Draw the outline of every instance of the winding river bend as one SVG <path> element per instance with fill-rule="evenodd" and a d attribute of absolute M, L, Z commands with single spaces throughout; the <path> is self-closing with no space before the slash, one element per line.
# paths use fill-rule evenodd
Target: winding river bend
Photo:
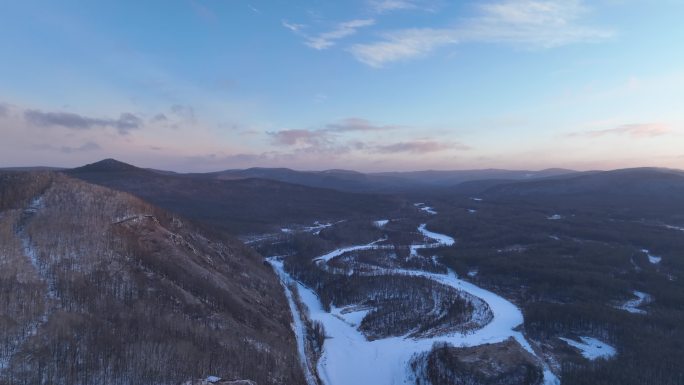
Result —
<path fill-rule="evenodd" d="M 414 355 L 430 351 L 434 343 L 448 343 L 459 348 L 501 342 L 512 337 L 527 351 L 536 356 L 531 346 L 522 333 L 514 330 L 524 322 L 521 310 L 511 302 L 496 294 L 461 279 L 452 270 L 445 274 L 439 274 L 422 271 L 399 269 L 382 269 L 382 274 L 393 275 L 420 276 L 465 292 L 482 300 L 489 306 L 494 317 L 484 327 L 466 334 L 458 333 L 426 338 L 390 337 L 369 342 L 357 328 L 366 311 L 344 312 L 336 308 L 326 312 L 314 291 L 293 279 L 284 269 L 282 261 L 271 257 L 270 262 L 278 274 L 286 291 L 295 322 L 294 327 L 300 349 L 300 357 L 310 385 L 313 375 L 310 369 L 315 366 L 324 385 L 368 384 L 387 385 L 414 384 L 409 362 Z M 324 343 L 322 356 L 317 363 L 308 363 L 304 348 L 304 329 L 301 325 L 301 315 L 291 299 L 293 295 L 288 288 L 288 283 L 295 283 L 302 302 L 308 307 L 309 319 L 323 323 L 327 337 Z M 411 246 L 412 250 L 454 245 L 454 238 L 427 230 L 425 224 L 421 224 L 417 229 L 429 241 Z M 363 250 L 375 247 L 376 242 L 334 250 L 316 259 L 320 264 L 351 251 Z M 561 381 L 543 364 L 544 370 L 544 385 L 557 385 Z"/>

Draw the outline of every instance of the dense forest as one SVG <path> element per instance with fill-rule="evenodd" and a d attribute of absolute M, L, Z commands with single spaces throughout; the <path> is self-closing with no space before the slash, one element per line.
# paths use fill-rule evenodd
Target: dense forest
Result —
<path fill-rule="evenodd" d="M 319 234 L 300 233 L 283 235 L 280 239 L 261 247 L 264 254 L 287 255 L 286 264 L 289 271 L 307 285 L 316 289 L 325 305 L 339 306 L 362 301 L 374 290 L 360 277 L 349 275 L 353 272 L 372 273 L 373 268 L 408 268 L 442 271 L 429 256 L 437 254 L 437 259 L 460 275 L 513 301 L 521 307 L 525 317 L 524 332 L 539 355 L 546 358 L 546 364 L 560 377 L 563 384 L 683 384 L 684 373 L 679 363 L 684 350 L 681 322 L 684 316 L 684 260 L 681 252 L 684 248 L 684 234 L 676 223 L 631 216 L 607 206 L 603 210 L 562 207 L 530 203 L 515 205 L 462 198 L 437 202 L 441 214 L 431 217 L 409 213 L 390 222 L 380 231 L 372 222 L 340 224 L 323 229 Z M 418 242 L 421 236 L 415 232 L 415 221 L 428 219 L 430 228 L 457 238 L 457 247 L 419 252 L 421 258 L 406 258 L 408 252 L 400 246 Z M 608 359 L 588 360 L 560 338 L 575 338 L 580 336 L 593 337 L 615 347 L 618 354 Z M 377 249 L 352 252 L 329 261 L 323 270 L 312 259 L 340 245 L 370 242 L 383 238 Z M 452 378 L 460 370 L 472 370 L 457 364 L 450 349 L 437 350 L 426 359 L 435 374 L 440 367 L 453 369 Z M 534 365 L 528 367 L 523 382 L 504 382 L 472 377 L 470 383 L 535 383 L 539 378 Z M 411 298 L 422 298 L 415 290 L 421 283 L 391 282 L 392 288 L 408 293 Z M 634 300 L 636 292 L 646 293 L 649 300 L 628 311 L 624 304 Z M 432 384 L 450 383 L 445 378 L 434 375 Z M 381 285 L 385 278 L 374 277 L 373 285 Z M 368 316 L 361 325 L 361 329 L 371 321 Z M 420 301 L 410 306 L 420 307 Z"/>
<path fill-rule="evenodd" d="M 503 294 L 521 305 L 525 318 L 525 333 L 536 341 L 539 349 L 558 358 L 555 366 L 564 384 L 684 384 L 684 370 L 681 365 L 681 358 L 684 353 L 684 330 L 680 327 L 684 314 L 684 232 L 667 226 L 667 222 L 627 215 L 624 211 L 608 207 L 587 209 L 555 205 L 502 203 L 461 199 L 444 206 L 448 211 L 434 220 L 431 226 L 458 238 L 458 247 L 441 251 L 440 259 L 460 274 L 485 287 Z M 588 336 L 597 338 L 618 348 L 618 356 L 607 360 L 588 361 L 580 356 L 558 338 L 568 336 Z M 651 300 L 631 313 L 620 305 L 634 298 L 634 291 L 647 293 Z M 648 256 L 658 256 L 652 261 Z"/>

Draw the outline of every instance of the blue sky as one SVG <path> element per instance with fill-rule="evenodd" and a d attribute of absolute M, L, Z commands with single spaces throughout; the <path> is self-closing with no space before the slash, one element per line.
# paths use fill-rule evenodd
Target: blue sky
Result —
<path fill-rule="evenodd" d="M 0 63 L 0 164 L 6 166 L 35 164 L 73 166 L 111 156 L 143 166 L 199 171 L 258 166 L 273 166 L 306 169 L 348 168 L 367 171 L 434 169 L 566 167 L 580 169 L 656 166 L 684 168 L 684 23 L 684 1 L 582 0 L 490 0 L 470 1 L 422 0 L 287 1 L 243 0 L 70 1 L 0 0 L 0 47 L 3 53 Z"/>

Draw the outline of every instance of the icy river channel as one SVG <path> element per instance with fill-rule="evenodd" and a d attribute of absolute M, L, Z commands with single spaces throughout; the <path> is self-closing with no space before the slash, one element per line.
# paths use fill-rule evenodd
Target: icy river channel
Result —
<path fill-rule="evenodd" d="M 315 366 L 324 385 L 374 384 L 381 385 L 415 384 L 409 364 L 414 355 L 430 351 L 434 343 L 448 343 L 457 347 L 464 347 L 501 342 L 511 337 L 518 341 L 522 347 L 536 356 L 531 346 L 522 333 L 514 330 L 524 322 L 522 312 L 516 305 L 498 295 L 459 278 L 454 272 L 439 274 L 422 271 L 398 269 L 382 269 L 383 274 L 414 276 L 421 276 L 470 294 L 487 303 L 493 314 L 491 321 L 483 327 L 465 334 L 458 333 L 425 338 L 392 337 L 370 341 L 358 330 L 358 325 L 368 311 L 349 312 L 333 307 L 330 312 L 326 312 L 314 291 L 297 281 L 285 271 L 282 261 L 271 257 L 270 262 L 280 277 L 286 292 L 294 320 L 294 327 L 299 352 L 309 385 L 316 384 L 310 368 Z M 317 363 L 310 363 L 304 351 L 305 330 L 300 313 L 293 300 L 288 284 L 295 282 L 301 300 L 308 308 L 309 318 L 324 325 L 326 337 L 323 347 L 323 354 Z M 426 224 L 421 224 L 417 230 L 425 236 L 425 243 L 412 245 L 412 250 L 449 246 L 455 243 L 452 237 L 426 230 Z M 374 243 L 335 250 L 317 259 L 324 263 L 347 252 L 373 248 Z M 544 369 L 544 385 L 555 385 L 561 383 L 545 364 Z"/>

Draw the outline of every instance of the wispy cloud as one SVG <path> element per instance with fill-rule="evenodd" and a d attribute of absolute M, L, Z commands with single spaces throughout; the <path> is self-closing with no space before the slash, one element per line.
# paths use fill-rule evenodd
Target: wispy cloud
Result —
<path fill-rule="evenodd" d="M 383 34 L 382 39 L 374 43 L 360 44 L 353 45 L 349 50 L 355 57 L 359 61 L 372 67 L 380 68 L 387 63 L 410 58 L 414 58 L 423 56 L 442 46 L 459 42 L 457 35 L 453 30 L 424 28 L 422 29 L 411 29 L 401 30 Z"/>
<path fill-rule="evenodd" d="M 153 122 L 165 122 L 169 120 L 165 113 L 159 113 L 152 117 L 150 121 Z"/>
<path fill-rule="evenodd" d="M 488 42 L 504 42 L 534 48 L 550 48 L 575 43 L 601 41 L 613 36 L 614 32 L 610 30 L 586 25 L 581 22 L 582 17 L 589 13 L 589 8 L 580 0 L 507 0 L 481 5 L 481 15 L 465 22 L 460 32 L 465 40 Z"/>
<path fill-rule="evenodd" d="M 379 41 L 353 45 L 349 51 L 361 62 L 374 67 L 380 67 L 391 62 L 423 56 L 443 46 L 459 43 L 504 43 L 533 49 L 550 48 L 576 43 L 602 41 L 613 36 L 614 32 L 610 30 L 586 25 L 582 21 L 582 17 L 590 11 L 581 0 L 500 0 L 479 5 L 475 16 L 463 19 L 454 26 L 446 28 L 419 28 L 399 30 L 383 33 Z"/>
<path fill-rule="evenodd" d="M 186 105 L 175 104 L 170 107 L 170 112 L 179 118 L 189 122 L 195 122 L 196 120 L 195 110 L 192 106 Z"/>
<path fill-rule="evenodd" d="M 595 130 L 573 133 L 569 134 L 569 136 L 581 136 L 595 138 L 612 135 L 627 135 L 633 138 L 651 138 L 670 134 L 674 131 L 671 126 L 663 123 L 646 123 L 644 124 L 628 124 L 619 126 L 614 128 L 599 130 Z"/>
<path fill-rule="evenodd" d="M 131 113 L 122 113 L 117 119 L 107 118 L 96 118 L 88 117 L 73 113 L 65 112 L 45 112 L 38 110 L 29 109 L 24 112 L 24 119 L 29 123 L 42 127 L 59 126 L 70 129 L 79 130 L 87 130 L 96 127 L 110 127 L 115 129 L 122 135 L 126 135 L 132 130 L 139 129 L 142 125 L 142 120 L 137 116 Z"/>
<path fill-rule="evenodd" d="M 318 131 L 302 129 L 292 129 L 290 130 L 283 130 L 275 132 L 267 132 L 268 135 L 271 136 L 273 144 L 287 146 L 304 145 L 317 146 L 327 141 L 327 134 L 322 131 Z"/>
<path fill-rule="evenodd" d="M 157 113 L 147 119 L 147 123 L 153 126 L 163 127 L 175 129 L 179 129 L 182 127 L 193 127 L 200 123 L 200 122 L 193 107 L 189 105 L 175 104 L 169 107 L 166 111 Z"/>
<path fill-rule="evenodd" d="M 272 138 L 272 144 L 288 146 L 306 145 L 313 146 L 330 145 L 334 143 L 336 138 L 346 133 L 357 132 L 367 132 L 391 130 L 401 128 L 401 126 L 393 125 L 378 125 L 362 118 L 353 117 L 327 124 L 320 128 L 316 129 L 295 129 L 283 130 L 275 132 L 266 132 Z"/>
<path fill-rule="evenodd" d="M 370 7 L 375 11 L 381 13 L 392 11 L 403 10 L 408 10 L 417 8 L 416 2 L 411 0 L 373 0 L 369 1 Z"/>
<path fill-rule="evenodd" d="M 349 118 L 333 123 L 327 124 L 324 131 L 340 132 L 363 131 L 377 131 L 390 130 L 400 128 L 400 126 L 392 125 L 377 125 L 365 119 L 361 118 Z"/>
<path fill-rule="evenodd" d="M 305 44 L 310 47 L 317 50 L 325 50 L 335 45 L 337 41 L 356 34 L 358 29 L 374 25 L 376 20 L 372 19 L 355 19 L 349 21 L 343 22 L 336 25 L 334 29 L 314 36 L 305 36 Z M 292 30 L 292 26 L 298 26 L 295 24 L 291 24 L 285 27 Z M 300 28 L 294 32 L 300 32 Z"/>
<path fill-rule="evenodd" d="M 400 143 L 393 146 L 381 146 L 369 140 L 368 136 L 373 133 L 378 133 L 405 128 L 404 126 L 394 125 L 380 125 L 362 118 L 355 117 L 332 122 L 315 129 L 291 129 L 272 132 L 266 132 L 272 145 L 281 148 L 288 148 L 293 154 L 304 155 L 318 154 L 337 155 L 346 154 L 357 151 L 363 151 L 369 153 L 418 152 L 428 152 L 429 148 L 436 151 L 440 145 L 430 143 L 426 141 L 418 143 Z M 365 138 L 359 141 L 358 134 L 362 134 Z"/>
<path fill-rule="evenodd" d="M 443 0 L 367 0 L 368 5 L 371 10 L 376 13 L 381 14 L 398 11 L 409 11 L 416 10 L 434 12 L 443 6 Z"/>
<path fill-rule="evenodd" d="M 272 143 L 279 146 L 291 147 L 300 146 L 298 151 L 307 153 L 327 151 L 338 153 L 345 153 L 353 150 L 387 154 L 404 153 L 424 154 L 452 150 L 461 151 L 470 150 L 471 147 L 459 142 L 424 139 L 405 141 L 388 144 L 367 143 L 360 141 L 339 141 L 337 137 L 331 134 L 335 132 L 341 132 L 371 129 L 369 130 L 385 129 L 378 126 L 359 126 L 357 127 L 329 128 L 321 130 L 315 130 L 293 129 L 267 133 L 272 139 Z"/>
<path fill-rule="evenodd" d="M 452 150 L 464 151 L 470 149 L 470 147 L 459 142 L 445 142 L 430 140 L 418 140 L 414 141 L 400 142 L 387 145 L 375 146 L 375 148 L 378 152 L 385 153 L 413 153 L 422 154 Z"/>
<path fill-rule="evenodd" d="M 282 20 L 281 22 L 282 26 L 291 31 L 296 32 L 300 32 L 305 26 L 304 24 L 294 23 L 292 23 L 286 20 Z"/>

